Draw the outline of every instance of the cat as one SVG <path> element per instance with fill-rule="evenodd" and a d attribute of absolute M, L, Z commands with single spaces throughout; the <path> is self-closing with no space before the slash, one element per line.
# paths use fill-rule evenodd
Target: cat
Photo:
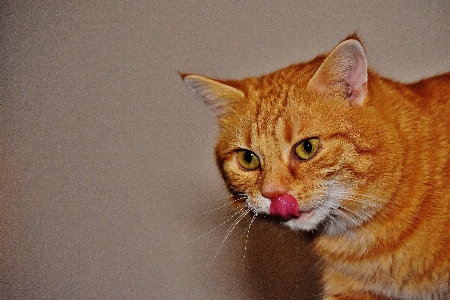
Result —
<path fill-rule="evenodd" d="M 368 68 L 365 51 L 358 36 L 354 33 L 342 41 L 328 55 L 321 55 L 307 62 L 292 65 L 264 76 L 235 80 L 217 80 L 194 74 L 180 74 L 186 85 L 198 94 L 217 116 L 219 134 L 215 152 L 218 166 L 230 192 L 238 199 L 243 199 L 246 206 L 256 215 L 272 215 L 294 230 L 314 232 L 313 249 L 323 261 L 323 299 L 450 299 L 450 73 L 444 74 L 407 84 L 385 78 Z"/>

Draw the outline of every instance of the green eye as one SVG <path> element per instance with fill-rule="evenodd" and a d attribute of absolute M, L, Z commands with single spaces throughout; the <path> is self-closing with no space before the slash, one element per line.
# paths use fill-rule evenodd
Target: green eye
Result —
<path fill-rule="evenodd" d="M 237 158 L 239 163 L 244 169 L 251 170 L 257 169 L 260 165 L 260 163 L 259 159 L 256 154 L 249 150 L 241 150 L 237 151 Z"/>
<path fill-rule="evenodd" d="M 297 145 L 294 150 L 297 157 L 302 160 L 307 160 L 311 158 L 316 152 L 319 146 L 319 139 L 317 138 L 311 138 L 304 140 Z"/>

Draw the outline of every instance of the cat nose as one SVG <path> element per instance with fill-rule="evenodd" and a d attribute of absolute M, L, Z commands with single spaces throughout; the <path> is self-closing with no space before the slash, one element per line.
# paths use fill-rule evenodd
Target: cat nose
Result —
<path fill-rule="evenodd" d="M 290 189 L 290 179 L 285 177 L 286 170 L 282 169 L 278 171 L 272 168 L 268 173 L 264 175 L 261 190 L 262 196 L 269 199 L 273 199 L 287 193 Z"/>
<path fill-rule="evenodd" d="M 284 194 L 286 194 L 287 191 L 281 191 L 276 190 L 272 191 L 264 191 L 262 192 L 262 196 L 271 200 L 272 200 Z"/>
<path fill-rule="evenodd" d="M 288 192 L 287 188 L 286 188 L 279 184 L 270 184 L 265 183 L 262 189 L 262 196 L 271 200 L 282 195 L 287 193 Z"/>

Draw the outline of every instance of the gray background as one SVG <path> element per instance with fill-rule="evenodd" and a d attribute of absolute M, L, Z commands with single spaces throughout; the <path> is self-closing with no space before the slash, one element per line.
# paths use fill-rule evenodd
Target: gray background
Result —
<path fill-rule="evenodd" d="M 231 207 L 214 210 L 228 202 L 226 191 L 214 163 L 213 148 L 217 131 L 213 114 L 182 84 L 177 71 L 193 72 L 221 78 L 239 78 L 266 73 L 287 65 L 309 59 L 328 51 L 349 34 L 358 31 L 366 46 L 369 64 L 384 76 L 410 81 L 450 70 L 450 1 L 74 1 L 2 1 L 0 5 L 0 98 L 0 198 L 0 299 L 316 299 L 320 292 L 317 277 L 319 266 L 309 250 L 307 236 L 285 230 L 264 219 L 254 223 L 245 243 L 249 218 L 243 220 L 220 248 L 230 223 L 208 232 L 223 222 Z"/>

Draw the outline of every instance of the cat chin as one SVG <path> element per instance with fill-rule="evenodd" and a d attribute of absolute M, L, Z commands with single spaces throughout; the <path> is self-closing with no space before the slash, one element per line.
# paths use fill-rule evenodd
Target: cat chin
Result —
<path fill-rule="evenodd" d="M 326 221 L 328 213 L 327 211 L 320 209 L 316 209 L 309 211 L 305 212 L 301 212 L 300 216 L 286 220 L 283 224 L 287 226 L 293 230 L 312 231 L 316 230 L 319 226 L 321 224 Z"/>

